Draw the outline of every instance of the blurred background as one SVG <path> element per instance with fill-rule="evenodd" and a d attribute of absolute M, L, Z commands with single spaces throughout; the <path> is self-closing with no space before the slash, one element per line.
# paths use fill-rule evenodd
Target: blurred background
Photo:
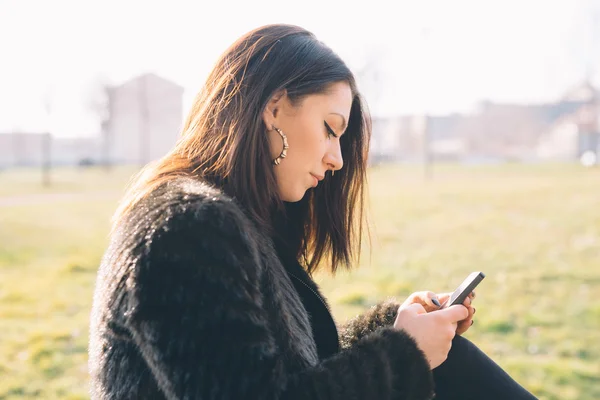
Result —
<path fill-rule="evenodd" d="M 239 35 L 264 24 L 279 22 L 303 25 L 336 51 L 354 71 L 374 119 L 369 168 L 372 242 L 365 246 L 360 268 L 333 277 L 317 275 L 339 324 L 386 297 L 403 298 L 417 290 L 452 291 L 470 271 L 481 270 L 488 276 L 478 288 L 476 322 L 466 335 L 540 399 L 599 399 L 600 393 L 600 0 L 489 0 L 356 2 L 306 0 L 294 3 L 267 0 L 215 2 L 187 1 L 64 1 L 0 0 L 0 399 L 88 399 L 87 354 L 88 322 L 96 271 L 107 242 L 111 216 L 130 178 L 141 166 L 163 155 L 175 142 L 185 114 L 216 59 Z"/>

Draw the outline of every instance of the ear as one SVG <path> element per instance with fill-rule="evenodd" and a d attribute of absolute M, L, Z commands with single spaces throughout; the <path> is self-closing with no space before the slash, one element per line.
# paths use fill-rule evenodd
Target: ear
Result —
<path fill-rule="evenodd" d="M 275 125 L 275 127 L 279 126 L 277 122 L 279 118 L 280 113 L 283 102 L 287 95 L 287 91 L 284 89 L 277 92 L 275 92 L 267 104 L 263 113 L 263 121 L 266 126 L 268 130 L 272 130 Z"/>

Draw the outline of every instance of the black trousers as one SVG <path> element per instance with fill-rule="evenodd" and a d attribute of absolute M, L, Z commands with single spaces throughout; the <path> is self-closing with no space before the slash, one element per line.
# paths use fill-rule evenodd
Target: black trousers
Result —
<path fill-rule="evenodd" d="M 515 381 L 498 365 L 471 342 L 461 336 L 455 336 L 451 350 L 446 361 L 433 370 L 436 395 L 435 400 L 531 400 L 536 398 Z"/>

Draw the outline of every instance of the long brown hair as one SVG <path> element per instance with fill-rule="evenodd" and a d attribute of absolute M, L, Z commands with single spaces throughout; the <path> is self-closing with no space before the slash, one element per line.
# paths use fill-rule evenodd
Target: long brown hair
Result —
<path fill-rule="evenodd" d="M 115 214 L 114 225 L 141 199 L 158 186 L 178 176 L 196 177 L 217 186 L 237 201 L 262 231 L 278 237 L 311 274 L 326 261 L 334 273 L 339 263 L 347 267 L 358 259 L 365 220 L 364 207 L 367 156 L 371 129 L 369 115 L 357 90 L 353 74 L 341 59 L 310 32 L 297 26 L 277 24 L 261 27 L 244 35 L 225 51 L 215 65 L 204 86 L 195 99 L 183 127 L 182 134 L 174 148 L 160 160 L 147 166 L 139 173 Z M 332 83 L 346 81 L 352 89 L 353 99 L 347 130 L 341 140 L 344 168 L 307 194 L 298 203 L 284 204 L 279 197 L 262 113 L 274 93 L 284 90 L 294 105 L 306 96 L 325 92 Z"/>

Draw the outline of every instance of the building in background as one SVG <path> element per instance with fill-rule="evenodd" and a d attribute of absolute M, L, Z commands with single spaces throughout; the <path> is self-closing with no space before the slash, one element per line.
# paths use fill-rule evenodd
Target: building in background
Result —
<path fill-rule="evenodd" d="M 482 102 L 473 113 L 428 116 L 420 115 L 404 115 L 391 118 L 374 118 L 369 160 L 371 164 L 386 162 L 420 162 L 424 160 L 474 163 L 512 161 L 579 161 L 582 156 L 591 154 L 600 161 L 600 91 L 587 81 L 571 89 L 558 102 L 526 105 Z M 0 168 L 48 165 L 62 165 L 129 164 L 142 165 L 162 157 L 173 147 L 180 133 L 183 119 L 183 88 L 177 84 L 153 74 L 145 74 L 134 78 L 118 86 L 106 88 L 108 116 L 102 121 L 102 133 L 91 137 L 68 138 L 33 132 L 0 133 Z"/>
<path fill-rule="evenodd" d="M 482 162 L 496 161 L 577 161 L 584 153 L 600 154 L 600 91 L 587 81 L 566 93 L 560 101 L 544 104 L 508 104 L 483 101 L 473 113 L 463 114 L 416 116 L 401 116 L 390 118 L 374 118 L 370 158 L 372 162 L 393 161 L 408 162 L 428 158 L 439 161 Z"/>
<path fill-rule="evenodd" d="M 600 155 L 600 90 L 597 90 L 589 81 L 585 81 L 583 84 L 576 87 L 567 94 L 568 98 L 581 104 L 574 116 L 573 121 L 577 128 L 577 136 L 578 142 L 577 149 L 579 158 L 586 153 L 594 153 L 596 156 Z"/>
<path fill-rule="evenodd" d="M 374 117 L 372 120 L 372 135 L 370 145 L 370 162 L 373 164 L 383 163 L 387 161 L 418 161 L 422 138 L 423 120 L 417 116 L 401 116 L 396 118 L 380 118 Z"/>
<path fill-rule="evenodd" d="M 79 137 L 53 138 L 51 145 L 51 160 L 52 164 L 57 166 L 74 165 L 88 166 L 102 163 L 101 153 L 102 143 L 100 136 L 93 136 L 91 137 Z"/>
<path fill-rule="evenodd" d="M 41 133 L 23 132 L 13 132 L 11 133 L 0 133 L 0 168 L 37 166 L 42 164 L 44 155 L 44 149 L 46 145 L 47 135 Z"/>
<path fill-rule="evenodd" d="M 161 157 L 173 147 L 179 135 L 183 118 L 183 88 L 177 84 L 153 74 L 145 74 L 136 77 L 118 86 L 107 88 L 108 119 L 102 123 L 102 132 L 95 136 L 65 137 L 33 132 L 18 132 L 0 133 L 0 168 L 40 166 L 45 163 L 57 166 L 68 165 L 123 164 L 145 164 Z"/>
<path fill-rule="evenodd" d="M 109 118 L 103 129 L 103 136 L 105 157 L 112 164 L 138 164 L 142 165 L 159 158 L 166 154 L 174 145 L 181 130 L 183 114 L 183 99 L 184 87 L 151 73 L 134 78 L 118 86 L 111 88 L 109 92 Z"/>
<path fill-rule="evenodd" d="M 99 137 L 55 137 L 45 133 L 14 132 L 12 133 L 0 133 L 0 168 L 21 167 L 37 167 L 44 164 L 56 166 L 87 165 L 101 164 L 101 141 Z"/>

